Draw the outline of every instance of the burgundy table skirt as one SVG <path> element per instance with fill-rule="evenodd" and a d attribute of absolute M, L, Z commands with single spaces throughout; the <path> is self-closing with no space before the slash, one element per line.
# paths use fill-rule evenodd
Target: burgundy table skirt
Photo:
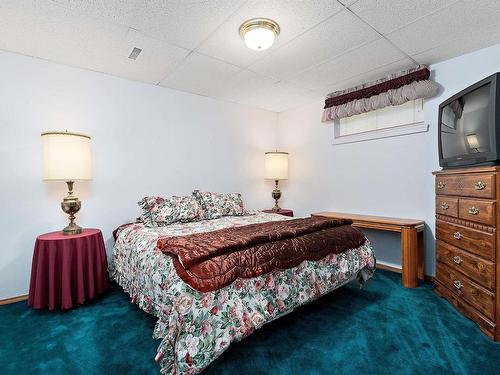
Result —
<path fill-rule="evenodd" d="M 271 209 L 264 209 L 266 210 L 262 210 L 262 212 L 269 213 L 281 214 L 282 215 L 292 217 L 294 216 L 293 211 L 294 210 L 286 209 L 281 209 L 278 211 L 274 211 Z"/>
<path fill-rule="evenodd" d="M 77 304 L 82 304 L 87 300 L 94 298 L 108 289 L 108 283 L 107 262 L 104 243 L 101 231 L 97 229 L 84 229 L 81 234 L 73 235 L 64 235 L 60 231 L 45 234 L 37 237 L 33 256 L 28 305 L 36 309 L 48 307 L 50 311 L 59 306 L 63 309 L 68 309 Z"/>

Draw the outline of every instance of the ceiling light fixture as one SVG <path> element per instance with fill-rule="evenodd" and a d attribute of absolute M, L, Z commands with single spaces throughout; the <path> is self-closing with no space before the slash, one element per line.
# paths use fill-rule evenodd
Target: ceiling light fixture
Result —
<path fill-rule="evenodd" d="M 253 50 L 260 51 L 267 49 L 273 45 L 275 37 L 280 34 L 280 27 L 276 22 L 270 19 L 262 18 L 256 18 L 245 21 L 240 27 L 239 32 L 241 37 L 245 42 L 248 48 Z"/>

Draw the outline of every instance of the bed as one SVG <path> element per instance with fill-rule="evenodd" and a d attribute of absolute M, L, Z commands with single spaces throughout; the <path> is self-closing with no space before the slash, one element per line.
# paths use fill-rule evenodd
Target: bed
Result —
<path fill-rule="evenodd" d="M 133 302 L 146 312 L 158 318 L 153 334 L 153 338 L 162 339 L 155 358 L 164 374 L 192 374 L 200 372 L 233 343 L 244 338 L 267 323 L 354 280 L 364 283 L 372 276 L 375 266 L 375 256 L 368 240 L 361 246 L 349 249 L 338 254 L 331 254 L 318 261 L 304 261 L 295 267 L 278 270 L 252 278 L 238 278 L 228 286 L 208 292 L 201 292 L 191 287 L 180 278 L 174 267 L 172 257 L 160 251 L 157 245 L 159 239 L 177 236 L 186 236 L 194 234 L 275 221 L 294 220 L 283 216 L 259 212 L 244 216 L 228 216 L 217 219 L 185 223 L 178 223 L 162 227 L 149 227 L 139 223 L 122 226 L 117 230 L 110 275 L 130 296 Z"/>

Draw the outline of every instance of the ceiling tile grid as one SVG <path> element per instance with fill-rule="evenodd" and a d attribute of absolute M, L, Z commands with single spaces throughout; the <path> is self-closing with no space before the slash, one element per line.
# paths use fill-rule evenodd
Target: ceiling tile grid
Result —
<path fill-rule="evenodd" d="M 126 78 L 278 112 L 319 100 L 329 92 L 372 80 L 419 63 L 430 64 L 500 43 L 500 0 L 220 0 L 1 0 L 0 5 L 0 49 L 19 53 Z M 257 17 L 271 18 L 279 23 L 281 32 L 273 46 L 267 51 L 253 51 L 247 48 L 238 33 L 239 26 L 248 19 Z M 143 50 L 136 60 L 127 59 L 134 46 Z"/>
<path fill-rule="evenodd" d="M 160 84 L 162 86 L 191 92 L 195 94 L 205 94 L 210 92 L 211 87 L 217 86 L 226 81 L 231 79 L 232 76 L 242 70 L 239 67 L 195 52 L 192 52 L 176 70 L 161 81 Z"/>
<path fill-rule="evenodd" d="M 212 32 L 243 4 L 245 0 L 151 0 L 147 1 L 129 0 L 51 0 L 79 12 L 108 22 L 112 22 L 131 27 L 145 33 L 146 35 L 160 39 L 177 46 L 193 50 Z"/>
<path fill-rule="evenodd" d="M 330 87 L 345 80 L 358 76 L 370 71 L 387 65 L 400 60 L 407 60 L 407 64 L 412 64 L 411 60 L 406 58 L 406 56 L 385 39 L 381 38 L 373 42 L 353 50 L 304 72 L 293 78 L 290 81 L 298 86 L 325 93 L 331 92 Z"/>
<path fill-rule="evenodd" d="M 494 25 L 498 25 L 500 20 L 500 1 L 496 0 L 462 0 L 450 6 L 433 13 L 426 17 L 417 20 L 387 35 L 390 40 L 409 55 L 415 55 L 436 46 L 448 44 L 470 35 L 481 30 L 482 28 Z"/>
<path fill-rule="evenodd" d="M 258 60 L 266 56 L 321 22 L 344 9 L 340 3 L 334 0 L 250 0 L 203 42 L 198 51 L 207 55 L 218 58 L 242 67 L 246 67 Z M 281 31 L 272 48 L 265 51 L 253 51 L 247 48 L 239 36 L 239 26 L 249 19 L 262 17 L 271 19 L 277 22 L 280 26 Z"/>
<path fill-rule="evenodd" d="M 386 34 L 423 17 L 457 2 L 458 0 L 363 0 L 358 0 L 348 8 L 352 11 L 382 34 Z"/>
<path fill-rule="evenodd" d="M 314 27 L 308 32 L 300 36 L 284 46 L 278 49 L 248 68 L 254 71 L 281 79 L 287 78 L 333 57 L 341 55 L 346 52 L 363 44 L 368 43 L 380 37 L 376 32 L 349 12 L 345 10 Z"/>

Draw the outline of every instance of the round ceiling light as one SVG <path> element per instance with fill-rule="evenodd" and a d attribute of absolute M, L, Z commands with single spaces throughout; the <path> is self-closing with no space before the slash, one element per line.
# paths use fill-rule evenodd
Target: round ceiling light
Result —
<path fill-rule="evenodd" d="M 254 18 L 256 19 L 251 19 L 243 23 L 240 27 L 239 31 L 240 35 L 244 40 L 248 48 L 253 50 L 260 51 L 267 49 L 273 45 L 275 37 L 280 34 L 280 27 L 275 21 L 264 18 Z"/>

